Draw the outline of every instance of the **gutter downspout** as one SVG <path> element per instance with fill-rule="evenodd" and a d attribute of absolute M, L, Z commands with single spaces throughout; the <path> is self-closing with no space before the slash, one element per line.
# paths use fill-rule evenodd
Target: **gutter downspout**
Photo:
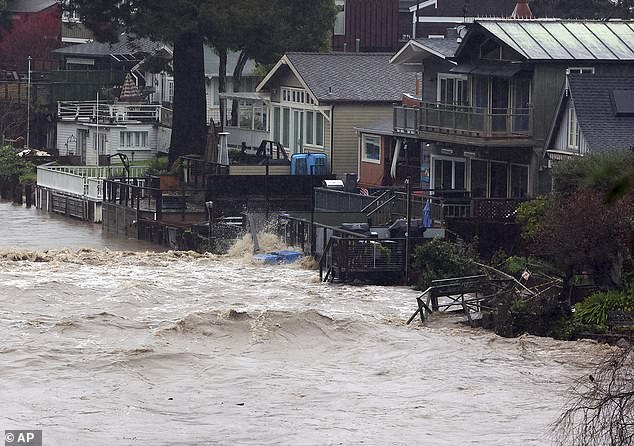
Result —
<path fill-rule="evenodd" d="M 330 170 L 331 174 L 333 173 L 334 159 L 334 109 L 334 105 L 331 105 L 330 122 Z"/>
<path fill-rule="evenodd" d="M 392 163 L 390 171 L 390 175 L 392 179 L 396 179 L 396 175 L 397 161 L 400 154 L 401 144 L 402 146 L 402 141 L 399 137 L 396 142 L 395 150 L 394 151 Z"/>

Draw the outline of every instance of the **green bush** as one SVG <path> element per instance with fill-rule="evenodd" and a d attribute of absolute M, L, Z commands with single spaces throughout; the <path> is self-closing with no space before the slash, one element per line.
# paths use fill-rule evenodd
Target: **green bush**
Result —
<path fill-rule="evenodd" d="M 548 197 L 539 197 L 520 204 L 517 210 L 516 218 L 516 222 L 520 225 L 522 237 L 526 240 L 530 240 L 539 229 L 544 216 L 553 203 L 552 199 Z"/>
<path fill-rule="evenodd" d="M 147 173 L 149 175 L 165 175 L 180 176 L 180 160 L 176 160 L 170 168 L 168 156 L 158 156 L 148 160 L 147 165 L 148 166 Z"/>
<path fill-rule="evenodd" d="M 439 238 L 435 238 L 428 242 L 417 246 L 413 258 L 412 268 L 418 277 L 417 284 L 422 290 L 428 288 L 433 280 L 473 275 L 478 273 L 478 268 L 473 262 L 477 260 L 476 249 L 475 243 L 467 244 L 460 239 L 456 242 L 450 242 Z"/>
<path fill-rule="evenodd" d="M 574 319 L 580 323 L 586 325 L 604 327 L 607 325 L 608 311 L 634 311 L 634 293 L 617 291 L 608 291 L 595 293 L 575 305 Z"/>

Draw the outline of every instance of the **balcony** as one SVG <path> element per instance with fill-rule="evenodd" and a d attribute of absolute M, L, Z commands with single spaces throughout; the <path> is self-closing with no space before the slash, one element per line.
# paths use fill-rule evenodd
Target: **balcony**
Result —
<path fill-rule="evenodd" d="M 149 104 L 139 104 L 120 102 L 113 104 L 105 102 L 87 101 L 60 101 L 58 104 L 58 119 L 65 121 L 96 122 L 105 123 L 156 122 L 171 127 L 172 123 L 172 110 L 159 105 Z"/>
<path fill-rule="evenodd" d="M 455 135 L 460 137 L 493 140 L 511 140 L 515 139 L 522 141 L 532 137 L 533 129 L 533 108 L 491 108 L 463 106 L 433 102 L 423 102 L 417 107 L 411 107 L 395 106 L 393 111 L 394 131 L 398 133 L 424 135 L 436 134 L 449 135 Z"/>

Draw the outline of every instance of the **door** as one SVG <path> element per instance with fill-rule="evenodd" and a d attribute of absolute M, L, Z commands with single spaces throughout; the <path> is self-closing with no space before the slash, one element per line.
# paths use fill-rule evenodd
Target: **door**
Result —
<path fill-rule="evenodd" d="M 293 110 L 293 153 L 301 153 L 303 150 L 303 128 L 304 124 L 303 120 L 304 112 L 300 110 Z"/>
<path fill-rule="evenodd" d="M 491 132 L 508 132 L 509 128 L 508 123 L 509 91 L 509 82 L 507 79 L 497 78 L 492 78 L 491 104 L 492 124 Z"/>

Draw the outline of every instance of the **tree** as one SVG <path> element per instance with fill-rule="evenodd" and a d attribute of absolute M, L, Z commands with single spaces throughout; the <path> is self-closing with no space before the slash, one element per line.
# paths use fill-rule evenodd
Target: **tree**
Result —
<path fill-rule="evenodd" d="M 173 43 L 174 91 L 173 118 L 170 153 L 171 163 L 183 154 L 203 154 L 206 138 L 206 111 L 204 73 L 203 30 L 199 18 L 201 9 L 209 0 L 128 0 L 124 1 L 112 0 L 69 0 L 67 8 L 78 10 L 86 26 L 92 30 L 99 41 L 115 42 L 119 33 L 123 30 L 156 40 Z"/>
<path fill-rule="evenodd" d="M 634 174 L 633 166 L 634 154 L 623 151 L 607 155 L 594 155 L 582 158 L 574 158 L 566 162 L 561 162 L 553 172 L 556 193 L 549 200 L 543 211 L 543 216 L 538 223 L 533 222 L 529 248 L 535 255 L 554 261 L 565 273 L 565 286 L 569 286 L 576 270 L 589 269 L 594 273 L 595 284 L 604 289 L 620 288 L 623 261 L 632 251 L 634 203 L 634 191 L 616 187 Z M 619 189 L 619 194 L 613 193 Z"/>
<path fill-rule="evenodd" d="M 208 35 L 211 42 L 223 41 L 221 47 L 215 46 L 220 52 L 227 49 L 240 50 L 240 55 L 233 73 L 233 91 L 240 91 L 244 67 L 249 59 L 255 60 L 258 64 L 269 65 L 274 63 L 287 51 L 328 51 L 330 47 L 330 40 L 336 13 L 334 0 L 298 0 L 290 2 L 286 0 L 230 0 L 231 7 L 225 8 L 225 15 L 211 9 L 206 10 L 205 19 L 212 25 L 208 28 L 213 31 L 213 35 Z M 232 124 L 237 125 L 237 101 L 232 110 Z M 217 30 L 228 32 L 228 36 L 218 39 Z M 221 69 L 219 76 L 222 78 L 225 72 Z M 224 88 L 224 78 L 220 85 Z"/>
<path fill-rule="evenodd" d="M 26 70 L 28 65 L 27 57 L 31 56 L 34 61 L 50 59 L 50 50 L 61 47 L 61 22 L 59 14 L 39 14 L 18 19 L 9 23 L 8 27 L 0 32 L 0 54 L 2 58 L 2 63 L 8 68 L 20 70 Z"/>
<path fill-rule="evenodd" d="M 606 0 L 532 0 L 530 6 L 533 13 L 536 17 L 552 17 L 576 19 L 594 19 L 617 18 L 627 18 L 631 17 L 631 12 L 632 0 L 620 0 L 616 1 Z"/>
<path fill-rule="evenodd" d="M 570 401 L 569 407 L 559 419 L 556 425 L 559 443 L 568 446 L 620 446 L 633 444 L 634 440 L 634 352 L 631 344 L 625 343 L 600 364 L 592 374 L 578 381 L 575 387 L 575 397 Z"/>

